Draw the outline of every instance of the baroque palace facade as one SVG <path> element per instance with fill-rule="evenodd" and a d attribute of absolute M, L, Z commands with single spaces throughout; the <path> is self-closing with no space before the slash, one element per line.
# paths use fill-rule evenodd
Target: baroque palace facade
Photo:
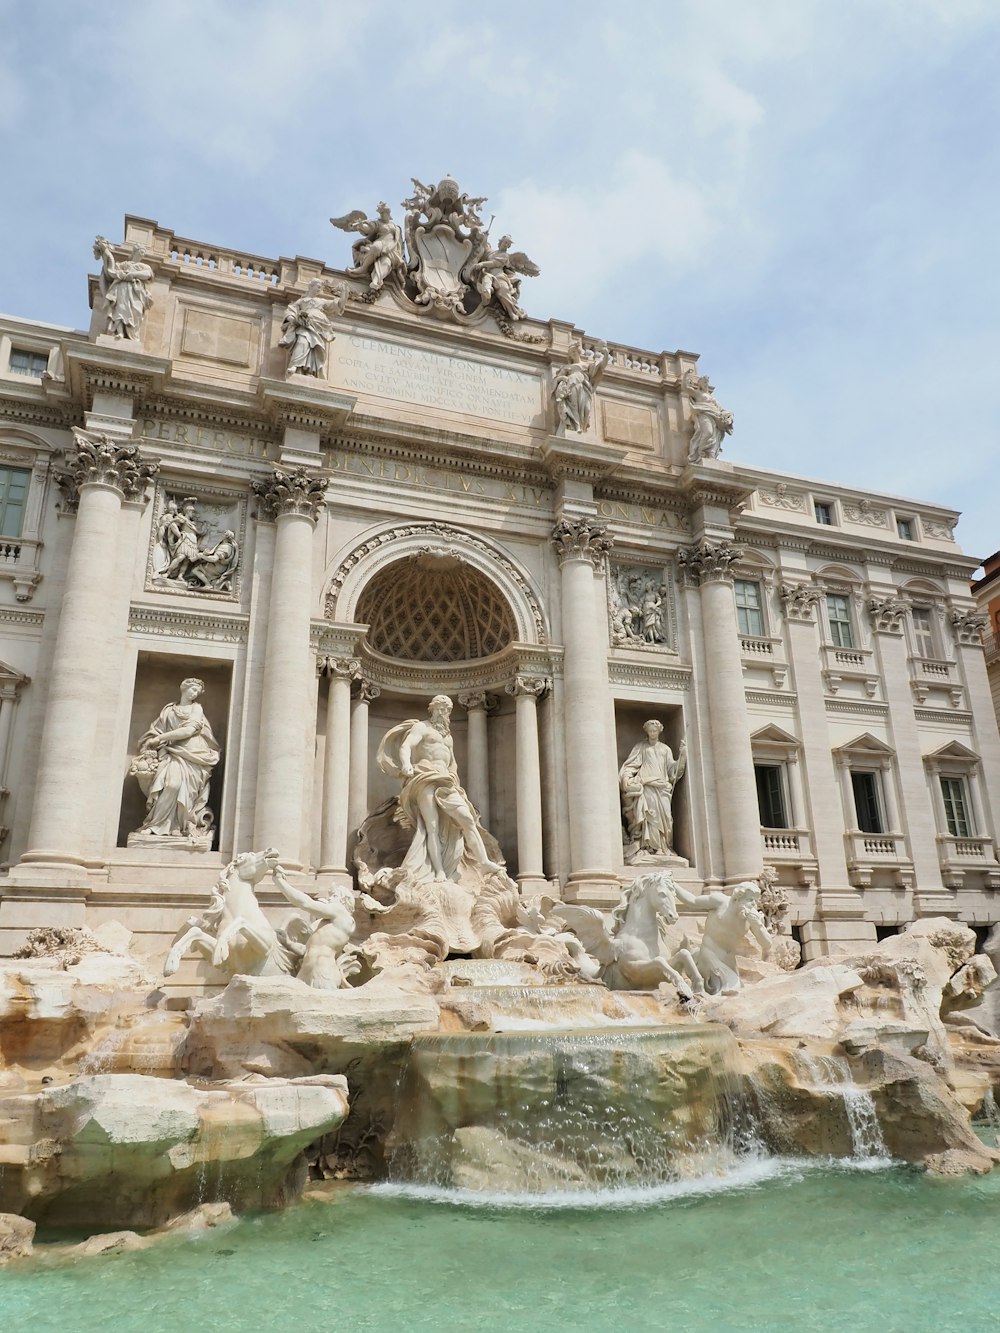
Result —
<path fill-rule="evenodd" d="M 0 319 L 0 858 L 0 954 L 15 950 L 35 926 L 124 923 L 160 954 L 236 852 L 273 846 L 300 885 L 350 884 L 361 823 L 399 790 L 378 748 L 387 732 L 446 693 L 460 776 L 522 890 L 607 907 L 642 866 L 666 864 L 690 887 L 729 885 L 774 866 L 806 958 L 870 940 L 916 916 L 945 914 L 982 928 L 997 920 L 1000 747 L 969 578 L 976 564 L 956 547 L 954 510 L 781 475 L 719 457 L 733 424 L 691 355 L 604 345 L 558 320 L 534 321 L 520 307 L 520 282 L 538 270 L 504 238 L 494 249 L 471 201 L 448 179 L 408 199 L 402 232 L 386 207 L 333 220 L 357 236 L 350 266 L 262 258 L 184 240 L 149 220 L 127 217 L 123 246 L 97 239 L 90 332 Z"/>

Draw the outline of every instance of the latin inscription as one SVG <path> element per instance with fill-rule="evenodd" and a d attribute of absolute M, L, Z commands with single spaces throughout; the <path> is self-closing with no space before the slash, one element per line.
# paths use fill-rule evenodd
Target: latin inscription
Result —
<path fill-rule="evenodd" d="M 160 441 L 209 449 L 250 458 L 264 459 L 277 457 L 277 451 L 272 447 L 269 454 L 268 443 L 255 437 L 237 432 L 204 428 L 187 423 L 144 418 L 139 424 L 138 435 L 150 442 Z"/>
<path fill-rule="evenodd" d="M 541 412 L 541 386 L 538 376 L 499 366 L 356 335 L 340 336 L 331 346 L 329 357 L 331 383 L 342 389 L 522 425 L 530 425 Z"/>

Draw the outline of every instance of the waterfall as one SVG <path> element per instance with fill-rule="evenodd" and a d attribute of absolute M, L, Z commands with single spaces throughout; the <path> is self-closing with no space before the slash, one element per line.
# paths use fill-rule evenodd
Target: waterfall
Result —
<path fill-rule="evenodd" d="M 890 1156 L 882 1135 L 873 1098 L 868 1090 L 860 1087 L 855 1083 L 847 1060 L 841 1056 L 797 1053 L 795 1059 L 804 1069 L 816 1090 L 836 1092 L 842 1100 L 851 1137 L 852 1157 L 856 1160 L 883 1160 Z"/>

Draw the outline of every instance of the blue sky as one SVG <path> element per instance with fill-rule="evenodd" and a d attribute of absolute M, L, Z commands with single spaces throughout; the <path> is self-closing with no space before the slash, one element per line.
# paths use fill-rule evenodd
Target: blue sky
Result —
<path fill-rule="evenodd" d="M 430 181 L 450 171 L 544 271 L 524 289 L 529 314 L 570 320 L 591 334 L 641 347 L 695 350 L 737 422 L 729 459 L 951 505 L 965 512 L 958 534 L 964 550 L 982 556 L 1000 547 L 1000 261 L 1000 4 L 991 0 L 633 0 L 621 5 L 543 0 L 492 7 L 453 3 L 209 0 L 111 4 L 103 0 L 0 0 L 0 166 L 4 188 L 2 310 L 21 316 L 82 327 L 94 234 L 120 239 L 125 212 L 154 218 L 182 236 L 272 256 L 301 254 L 345 265 L 350 240 L 329 227 L 328 216 L 407 197 L 411 174 Z"/>

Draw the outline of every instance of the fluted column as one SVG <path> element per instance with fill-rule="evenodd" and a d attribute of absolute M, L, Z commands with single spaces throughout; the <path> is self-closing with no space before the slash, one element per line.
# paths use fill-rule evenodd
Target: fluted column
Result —
<path fill-rule="evenodd" d="M 543 866 L 543 836 L 537 701 L 549 690 L 550 682 L 544 678 L 520 675 L 505 688 L 515 698 L 516 752 L 516 802 L 518 858 L 518 882 L 523 895 L 536 893 L 547 887 Z"/>
<path fill-rule="evenodd" d="M 31 882 L 41 873 L 53 878 L 49 867 L 61 867 L 58 879 L 81 884 L 86 880 L 84 849 L 86 824 L 92 808 L 92 791 L 86 777 L 94 765 L 96 736 L 102 701 L 116 685 L 105 676 L 106 651 L 122 615 L 127 616 L 127 599 L 123 608 L 112 575 L 117 554 L 118 528 L 123 501 L 143 501 L 148 480 L 155 474 L 158 465 L 144 461 L 136 447 L 111 436 L 74 430 L 75 444 L 55 478 L 66 496 L 67 507 L 77 514 L 51 669 L 45 721 L 40 745 L 28 848 L 11 879 Z"/>
<path fill-rule="evenodd" d="M 349 806 L 348 811 L 348 832 L 352 833 L 358 829 L 368 814 L 369 762 L 369 703 L 380 695 L 381 688 L 362 678 L 357 685 L 351 717 Z"/>
<path fill-rule="evenodd" d="M 252 483 L 265 517 L 274 517 L 276 529 L 259 725 L 258 769 L 253 840 L 256 848 L 277 847 L 287 867 L 301 869 L 303 862 L 301 842 L 307 758 L 301 724 L 314 698 L 314 678 L 310 647 L 310 624 L 312 600 L 312 537 L 325 491 L 325 480 L 303 469 L 287 472 L 275 468 L 272 478 Z"/>
<path fill-rule="evenodd" d="M 703 541 L 678 553 L 678 560 L 684 575 L 699 584 L 702 615 L 709 708 L 716 783 L 717 815 L 721 827 L 726 880 L 730 883 L 757 877 L 763 864 L 760 825 L 734 598 L 732 565 L 742 556 L 742 550 L 726 541 Z"/>
<path fill-rule="evenodd" d="M 356 659 L 331 656 L 320 659 L 316 667 L 328 680 L 320 852 L 320 873 L 347 874 L 346 853 L 347 847 L 351 749 L 351 683 L 360 673 L 360 664 Z"/>
<path fill-rule="evenodd" d="M 480 821 L 484 828 L 490 828 L 489 763 L 487 725 L 488 710 L 495 704 L 495 698 L 483 692 L 458 695 L 458 702 L 467 712 L 467 742 L 466 789 L 480 815 Z"/>
<path fill-rule="evenodd" d="M 570 874 L 566 894 L 572 901 L 617 902 L 620 882 L 614 867 L 621 861 L 620 848 L 612 849 L 610 811 L 612 805 L 609 784 L 616 776 L 606 772 L 606 713 L 608 686 L 606 641 L 600 636 L 595 600 L 595 569 L 601 569 L 613 540 L 604 527 L 583 521 L 564 518 L 557 523 L 552 536 L 561 569 L 561 585 L 567 774 L 570 826 Z"/>

